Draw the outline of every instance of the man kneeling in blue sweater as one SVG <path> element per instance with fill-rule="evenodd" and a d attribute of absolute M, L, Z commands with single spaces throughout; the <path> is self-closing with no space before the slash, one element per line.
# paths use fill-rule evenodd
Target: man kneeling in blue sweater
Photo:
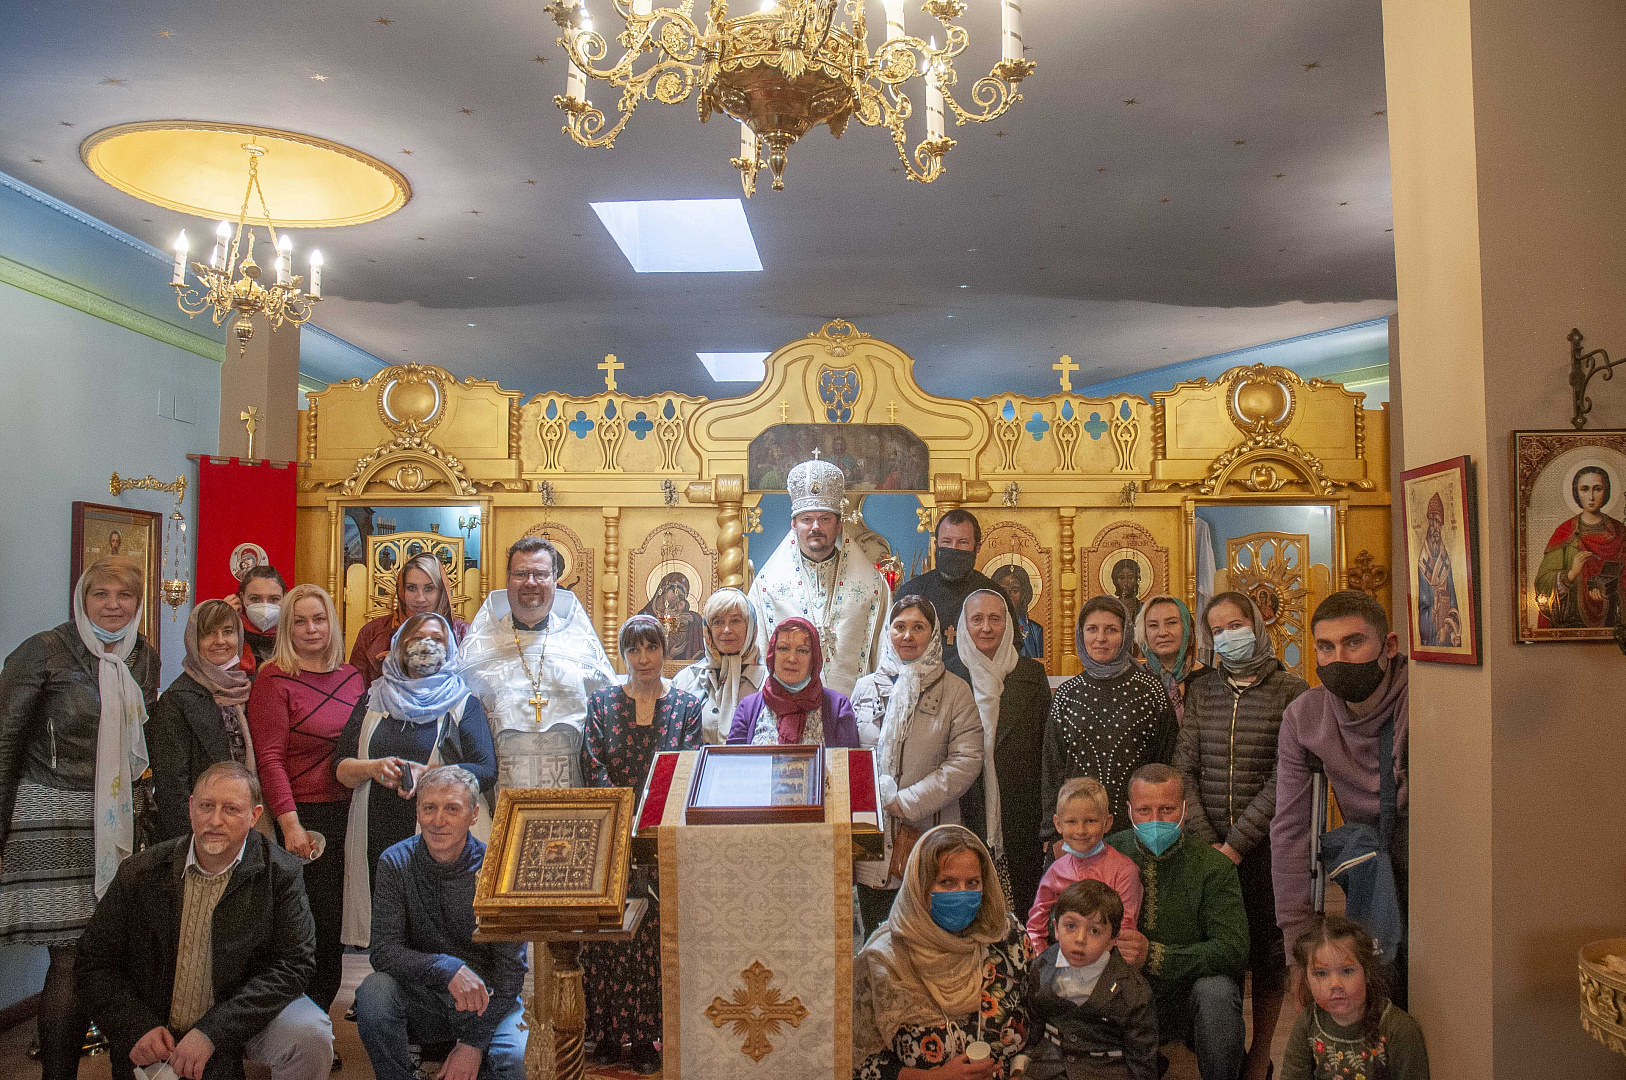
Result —
<path fill-rule="evenodd" d="M 526 970 L 522 943 L 474 943 L 473 897 L 487 846 L 469 834 L 478 813 L 479 785 L 473 774 L 457 766 L 442 766 L 426 772 L 417 784 L 416 813 L 420 834 L 387 848 L 380 857 L 372 904 L 370 951 L 373 970 L 356 991 L 358 1030 L 378 1080 L 414 1080 L 416 1074 L 407 1044 L 456 1041 L 441 1074 L 443 1080 L 523 1080 L 525 1040 L 519 996 Z"/>

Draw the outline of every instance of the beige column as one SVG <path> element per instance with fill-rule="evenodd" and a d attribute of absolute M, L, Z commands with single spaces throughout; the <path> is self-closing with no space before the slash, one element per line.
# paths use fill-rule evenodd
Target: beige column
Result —
<path fill-rule="evenodd" d="M 237 336 L 229 332 L 220 377 L 220 418 L 219 453 L 224 456 L 246 457 L 248 453 L 247 429 L 240 415 L 251 407 L 257 411 L 254 445 L 254 457 L 279 461 L 297 461 L 298 386 L 300 327 L 286 321 L 274 331 L 258 316 L 253 319 L 254 333 L 239 356 Z"/>
<path fill-rule="evenodd" d="M 1621 1078 L 1626 1062 L 1589 1040 L 1579 1026 L 1575 951 L 1590 939 L 1626 934 L 1626 833 L 1616 821 L 1626 753 L 1617 704 L 1626 697 L 1626 660 L 1609 644 L 1515 645 L 1508 442 L 1511 429 L 1569 427 L 1568 329 L 1578 325 L 1595 345 L 1626 353 L 1626 201 L 1620 197 L 1626 161 L 1626 7 L 1615 0 L 1571 0 L 1545 5 L 1515 0 L 1384 0 L 1384 35 L 1404 402 L 1400 417 L 1406 468 L 1470 453 L 1478 480 L 1483 666 L 1413 663 L 1410 683 L 1411 1005 L 1427 1036 L 1435 1080 Z M 1626 384 L 1594 383 L 1592 428 L 1626 427 Z"/>

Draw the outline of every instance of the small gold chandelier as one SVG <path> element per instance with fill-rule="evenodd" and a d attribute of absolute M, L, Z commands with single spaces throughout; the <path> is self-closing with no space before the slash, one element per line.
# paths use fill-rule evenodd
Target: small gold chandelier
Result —
<path fill-rule="evenodd" d="M 569 56 L 566 92 L 553 100 L 568 116 L 563 130 L 582 146 L 611 147 L 642 98 L 677 104 L 695 93 L 701 123 L 720 112 L 741 123 L 740 156 L 730 160 L 741 172 L 745 196 L 753 196 L 764 143 L 774 190 L 781 190 L 789 145 L 823 122 L 838 139 L 854 116 L 865 126 L 889 128 L 909 179 L 929 184 L 944 172 L 943 158 L 956 142 L 944 134 L 945 109 L 954 113 L 957 125 L 994 120 L 1023 98 L 1017 85 L 1037 68 L 1023 57 L 1020 0 L 1002 0 L 1002 60 L 972 85 L 967 108 L 951 92 L 959 80 L 953 62 L 969 45 L 969 32 L 953 22 L 966 8 L 965 0 L 921 0 L 920 9 L 938 21 L 945 44 L 904 33 L 904 0 L 883 0 L 886 37 L 872 53 L 869 49 L 864 0 L 763 0 L 757 12 L 730 17 L 726 0 L 711 0 L 704 32 L 693 18 L 694 0 L 679 0 L 670 7 L 654 8 L 654 0 L 610 0 L 626 26 L 616 38 L 624 53 L 611 67 L 599 67 L 609 49 L 580 0 L 551 0 L 545 8 L 565 33 L 557 40 Z M 915 108 L 903 85 L 918 75 L 925 86 L 926 138 L 909 150 L 906 125 Z M 619 89 L 618 119 L 606 129 L 606 116 L 585 96 L 589 76 Z"/>
<path fill-rule="evenodd" d="M 175 288 L 179 307 L 193 317 L 211 308 L 215 325 L 235 317 L 233 331 L 239 343 L 240 357 L 255 331 L 250 317 L 261 314 L 273 329 L 286 320 L 300 326 L 311 317 L 315 304 L 321 300 L 322 253 L 313 249 L 309 257 L 310 291 L 302 289 L 306 278 L 292 274 L 292 240 L 285 234 L 279 238 L 258 178 L 258 161 L 268 150 L 252 141 L 241 146 L 248 156 L 248 181 L 235 229 L 223 219 L 216 229 L 216 242 L 207 265 L 199 262 L 190 263 L 200 282 L 190 286 L 186 279 L 189 245 L 184 229 L 175 242 L 171 285 Z M 249 203 L 257 193 L 264 223 L 275 252 L 275 282 L 261 285 L 262 268 L 253 260 L 254 226 L 249 224 Z"/>

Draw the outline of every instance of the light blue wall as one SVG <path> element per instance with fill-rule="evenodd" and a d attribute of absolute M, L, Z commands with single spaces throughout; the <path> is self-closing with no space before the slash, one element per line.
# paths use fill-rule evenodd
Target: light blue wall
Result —
<path fill-rule="evenodd" d="M 377 507 L 377 516 L 395 521 L 397 532 L 418 531 L 433 531 L 430 526 L 438 524 L 440 534 L 449 537 L 467 536 L 458 527 L 459 516 L 479 516 L 480 505 L 453 505 L 434 507 L 386 506 Z M 476 529 L 465 541 L 465 557 L 474 559 L 478 565 L 480 553 L 481 530 Z"/>
<path fill-rule="evenodd" d="M 166 481 L 196 473 L 186 454 L 217 450 L 220 370 L 215 362 L 11 286 L 0 284 L 0 428 L 1 491 L 7 512 L 0 516 L 0 548 L 7 568 L 0 576 L 0 652 L 9 654 L 22 640 L 69 618 L 71 502 L 80 500 L 169 513 L 174 498 L 161 492 L 133 491 L 114 499 L 107 486 L 112 472 L 136 478 L 150 473 Z M 40 952 L 18 948 L 0 949 L 0 1008 L 38 990 L 43 971 Z M 161 617 L 162 686 L 179 674 L 183 630 L 190 607 L 183 607 L 173 622 L 166 608 Z M 159 417 L 158 401 L 164 393 L 181 403 L 174 411 L 192 423 Z M 190 484 L 183 512 L 195 522 L 195 484 Z"/>
<path fill-rule="evenodd" d="M 1202 506 L 1197 508 L 1196 515 L 1209 523 L 1212 533 L 1215 566 L 1222 569 L 1226 563 L 1227 540 L 1260 531 L 1309 534 L 1310 539 L 1310 555 L 1312 563 L 1332 567 L 1332 512 L 1329 506 L 1289 506 L 1238 505 L 1234 506 Z"/>

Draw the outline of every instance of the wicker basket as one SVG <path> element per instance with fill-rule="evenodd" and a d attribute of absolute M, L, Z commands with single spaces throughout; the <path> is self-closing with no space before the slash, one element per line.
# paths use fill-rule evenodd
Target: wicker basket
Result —
<path fill-rule="evenodd" d="M 1611 971 L 1603 965 L 1609 955 L 1626 956 L 1626 938 L 1600 940 L 1584 946 L 1579 953 L 1579 975 L 1582 1027 L 1607 1048 L 1617 1053 L 1626 1054 L 1626 974 Z"/>

